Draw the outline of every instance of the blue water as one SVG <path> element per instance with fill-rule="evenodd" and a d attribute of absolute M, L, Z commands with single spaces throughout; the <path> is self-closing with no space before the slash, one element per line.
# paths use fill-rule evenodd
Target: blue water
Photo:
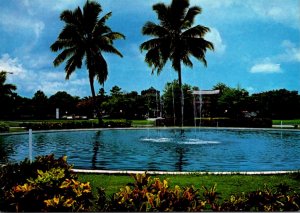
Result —
<path fill-rule="evenodd" d="M 61 132 L 37 133 L 33 133 L 33 156 L 43 155 L 54 153 L 56 157 L 67 155 L 69 163 L 74 164 L 74 168 L 118 170 L 147 170 L 155 171 L 159 170 L 168 171 L 262 171 L 285 170 L 296 170 L 300 169 L 300 131 L 261 130 L 231 129 L 195 129 L 184 129 L 183 133 L 178 129 L 146 129 L 83 131 Z M 0 136 L 0 163 L 17 162 L 25 159 L 28 155 L 28 134 L 18 135 Z"/>

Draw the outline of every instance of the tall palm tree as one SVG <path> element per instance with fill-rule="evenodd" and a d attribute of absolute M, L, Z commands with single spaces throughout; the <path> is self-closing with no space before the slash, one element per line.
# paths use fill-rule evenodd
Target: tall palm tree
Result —
<path fill-rule="evenodd" d="M 181 64 L 191 67 L 194 66 L 189 56 L 193 56 L 207 66 L 207 62 L 205 56 L 207 49 L 213 50 L 214 48 L 212 43 L 204 39 L 205 34 L 210 31 L 207 27 L 199 25 L 193 26 L 194 21 L 196 16 L 201 13 L 201 8 L 197 6 L 190 7 L 189 0 L 172 0 L 171 5 L 165 5 L 164 3 L 160 3 L 153 5 L 153 9 L 157 14 L 159 25 L 152 22 L 147 22 L 142 29 L 142 34 L 155 37 L 143 43 L 140 46 L 141 51 L 146 50 L 145 62 L 152 68 L 152 74 L 156 71 L 159 75 L 168 60 L 170 60 L 174 69 L 178 74 L 178 80 L 181 91 L 180 97 L 181 99 L 181 127 L 183 124 L 183 112 L 184 102 L 182 88 L 182 73 Z"/>
<path fill-rule="evenodd" d="M 79 7 L 72 11 L 70 10 L 66 10 L 61 13 L 60 18 L 65 24 L 56 41 L 50 47 L 53 52 L 61 51 L 53 62 L 54 66 L 58 66 L 66 60 L 65 72 L 67 80 L 75 70 L 82 67 L 83 59 L 88 70 L 89 80 L 95 111 L 96 109 L 99 120 L 101 120 L 99 111 L 96 102 L 96 95 L 94 87 L 94 79 L 96 78 L 101 85 L 103 85 L 107 78 L 108 74 L 108 66 L 102 53 L 105 52 L 112 53 L 122 57 L 122 55 L 113 45 L 114 40 L 119 39 L 125 39 L 124 35 L 118 32 L 114 32 L 106 25 L 106 21 L 111 17 L 112 13 L 110 12 L 105 15 L 101 18 L 98 17 L 102 11 L 102 8 L 100 4 L 96 2 L 87 0 L 82 11 L 80 7 Z"/>
<path fill-rule="evenodd" d="M 5 71 L 1 71 L 0 74 L 0 98 L 3 97 L 9 97 L 13 95 L 13 91 L 17 89 L 17 87 L 15 85 L 11 84 L 4 83 L 6 82 L 6 74 L 9 73 Z"/>

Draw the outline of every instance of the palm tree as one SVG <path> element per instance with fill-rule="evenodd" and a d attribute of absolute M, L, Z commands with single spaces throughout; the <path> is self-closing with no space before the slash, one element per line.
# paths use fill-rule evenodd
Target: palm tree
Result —
<path fill-rule="evenodd" d="M 107 78 L 108 74 L 108 66 L 102 53 L 105 52 L 112 53 L 122 57 L 122 55 L 113 45 L 114 40 L 119 39 L 125 39 L 124 35 L 118 32 L 114 32 L 106 25 L 106 21 L 111 17 L 112 13 L 110 12 L 105 15 L 101 18 L 98 17 L 102 11 L 102 8 L 100 4 L 96 2 L 87 0 L 82 11 L 80 7 L 77 7 L 74 11 L 68 10 L 63 11 L 60 16 L 60 19 L 65 22 L 65 26 L 60 33 L 56 41 L 50 47 L 53 52 L 61 51 L 53 62 L 54 66 L 58 66 L 66 60 L 65 72 L 67 80 L 75 70 L 82 67 L 82 63 L 84 59 L 88 72 L 91 91 L 95 110 L 96 110 L 99 121 L 101 121 L 100 114 L 96 102 L 96 95 L 94 87 L 94 79 L 96 78 L 101 85 L 103 85 Z"/>
<path fill-rule="evenodd" d="M 6 81 L 6 74 L 10 72 L 2 71 L 0 73 L 0 98 L 7 97 L 11 97 L 13 95 L 13 91 L 17 89 L 15 85 L 11 84 L 7 84 L 5 83 Z"/>
<path fill-rule="evenodd" d="M 181 73 L 182 75 L 181 63 L 189 67 L 193 67 L 193 64 L 189 56 L 193 56 L 207 66 L 207 62 L 205 56 L 207 49 L 213 50 L 214 48 L 212 43 L 204 39 L 205 34 L 210 31 L 207 27 L 199 25 L 193 26 L 196 15 L 201 14 L 201 8 L 197 6 L 190 7 L 189 0 L 172 0 L 171 5 L 165 5 L 164 3 L 160 3 L 153 5 L 153 10 L 157 13 L 159 24 L 156 24 L 152 22 L 147 22 L 142 29 L 142 34 L 145 35 L 155 37 L 143 43 L 140 46 L 141 51 L 146 50 L 145 62 L 152 68 L 152 74 L 156 71 L 158 75 L 159 75 L 167 61 L 170 60 L 174 69 L 178 74 L 178 80 L 181 91 L 180 97 L 181 99 L 181 126 L 183 126 L 183 112 L 184 102 L 182 88 L 182 80 Z"/>

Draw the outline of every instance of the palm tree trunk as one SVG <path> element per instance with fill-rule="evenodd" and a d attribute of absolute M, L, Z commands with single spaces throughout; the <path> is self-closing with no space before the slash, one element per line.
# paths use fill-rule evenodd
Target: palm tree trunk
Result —
<path fill-rule="evenodd" d="M 94 87 L 94 81 L 92 77 L 90 77 L 90 84 L 92 96 L 93 104 L 93 108 L 95 112 L 96 110 L 96 115 L 98 119 L 98 124 L 101 125 L 102 121 L 101 115 L 99 109 L 98 104 L 97 106 L 96 95 Z"/>
<path fill-rule="evenodd" d="M 181 69 L 181 65 L 179 65 L 178 74 L 178 79 L 180 91 L 180 95 L 181 111 L 180 121 L 181 123 L 181 127 L 183 127 L 184 115 L 184 99 L 183 95 L 182 82 Z"/>

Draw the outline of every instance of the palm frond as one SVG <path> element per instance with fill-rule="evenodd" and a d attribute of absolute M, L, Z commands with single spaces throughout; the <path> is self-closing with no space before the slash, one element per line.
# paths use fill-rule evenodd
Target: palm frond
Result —
<path fill-rule="evenodd" d="M 148 22 L 143 26 L 142 30 L 142 34 L 145 35 L 149 35 L 159 37 L 165 36 L 165 35 L 169 34 L 169 31 L 165 28 L 162 26 L 156 24 L 152 22 Z"/>
<path fill-rule="evenodd" d="M 82 60 L 84 56 L 85 55 L 82 55 L 77 52 L 78 53 L 73 54 L 67 61 L 65 68 L 66 76 L 67 81 L 71 75 L 75 70 L 77 68 L 81 68 L 82 64 Z"/>
<path fill-rule="evenodd" d="M 182 28 L 185 29 L 186 29 L 192 26 L 194 22 L 196 16 L 202 12 L 202 9 L 201 8 L 197 6 L 192 6 L 194 7 L 190 7 L 185 16 L 182 24 Z"/>
<path fill-rule="evenodd" d="M 98 17 L 100 13 L 102 10 L 101 6 L 98 2 L 92 1 L 87 1 L 83 8 L 83 26 L 85 30 L 85 33 L 91 33 L 93 30 L 98 21 Z"/>
<path fill-rule="evenodd" d="M 183 64 L 191 68 L 193 67 L 193 64 L 188 55 L 189 54 L 185 54 L 182 58 L 182 60 Z"/>
<path fill-rule="evenodd" d="M 108 38 L 112 41 L 119 39 L 125 39 L 125 36 L 122 34 L 118 32 L 112 32 L 108 33 L 104 36 Z"/>
<path fill-rule="evenodd" d="M 211 30 L 207 27 L 199 25 L 193 27 L 188 29 L 181 34 L 181 37 L 201 38 L 204 37 L 205 34 Z"/>
<path fill-rule="evenodd" d="M 168 13 L 169 13 L 168 11 L 168 7 L 163 3 L 158 3 L 154 5 L 153 5 L 152 9 L 156 12 L 158 19 L 163 22 L 167 21 Z"/>
<path fill-rule="evenodd" d="M 60 16 L 60 19 L 66 23 L 69 24 L 74 24 L 76 21 L 76 19 L 74 15 L 73 11 L 70 10 L 66 10 L 62 12 Z"/>
<path fill-rule="evenodd" d="M 67 48 L 69 49 L 64 49 L 55 59 L 53 62 L 53 63 L 55 67 L 58 66 L 69 57 L 75 53 L 75 48 Z"/>
<path fill-rule="evenodd" d="M 111 45 L 107 44 L 108 45 L 102 45 L 101 47 L 101 51 L 107 52 L 108 53 L 112 53 L 117 55 L 121 57 L 122 57 L 124 56 L 120 53 L 122 52 L 119 52 L 116 48 Z"/>
<path fill-rule="evenodd" d="M 153 48 L 147 52 L 145 57 L 145 61 L 152 69 L 152 73 L 153 75 L 156 70 L 158 75 L 159 75 L 165 63 L 164 62 L 160 56 L 160 52 L 159 48 Z"/>
<path fill-rule="evenodd" d="M 162 43 L 162 39 L 160 38 L 156 38 L 149 40 L 145 42 L 140 45 L 140 49 L 141 51 L 145 50 L 149 50 L 153 48 L 155 48 L 161 45 Z"/>
<path fill-rule="evenodd" d="M 107 20 L 112 16 L 112 12 L 110 12 L 108 13 L 101 18 L 98 22 L 97 25 L 104 25 Z"/>
<path fill-rule="evenodd" d="M 102 55 L 103 54 L 98 54 L 97 57 L 97 65 L 94 67 L 97 67 L 97 70 L 95 72 L 96 77 L 98 82 L 102 85 L 104 85 L 104 83 L 107 79 L 108 75 L 108 67 L 107 63 Z"/>
<path fill-rule="evenodd" d="M 180 29 L 182 25 L 182 21 L 184 20 L 186 14 L 189 7 L 189 0 L 173 0 L 170 6 L 170 10 L 169 19 L 172 24 L 173 29 Z"/>

